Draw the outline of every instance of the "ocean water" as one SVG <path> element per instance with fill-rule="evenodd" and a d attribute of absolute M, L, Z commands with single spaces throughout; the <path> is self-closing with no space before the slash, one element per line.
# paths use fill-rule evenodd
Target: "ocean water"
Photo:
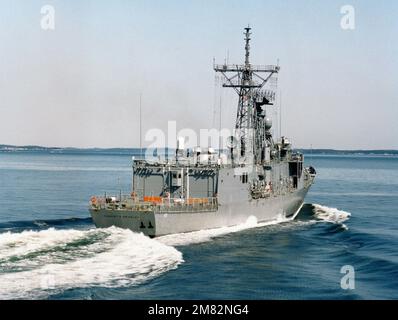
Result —
<path fill-rule="evenodd" d="M 398 158 L 384 156 L 326 156 L 314 155 L 306 160 L 317 168 L 318 176 L 296 220 L 273 225 L 257 224 L 254 218 L 239 226 L 174 235 L 151 239 L 131 231 L 114 228 L 96 230 L 87 211 L 89 196 L 107 191 L 118 193 L 120 189 L 128 192 L 131 180 L 130 157 L 118 155 L 74 155 L 35 153 L 0 153 L 0 299 L 393 299 L 398 299 Z M 341 288 L 341 267 L 351 265 L 355 273 L 355 288 L 350 291 Z"/>

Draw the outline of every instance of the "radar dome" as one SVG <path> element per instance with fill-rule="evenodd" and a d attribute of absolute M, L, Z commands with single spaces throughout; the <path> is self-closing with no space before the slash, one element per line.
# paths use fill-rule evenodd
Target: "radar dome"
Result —
<path fill-rule="evenodd" d="M 264 127 L 266 131 L 270 130 L 272 126 L 272 121 L 271 119 L 267 117 L 267 118 L 264 119 Z"/>

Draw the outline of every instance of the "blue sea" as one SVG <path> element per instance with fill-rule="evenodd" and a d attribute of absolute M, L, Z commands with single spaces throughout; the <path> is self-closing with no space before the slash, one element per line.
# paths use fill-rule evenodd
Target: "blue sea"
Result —
<path fill-rule="evenodd" d="M 115 228 L 95 229 L 88 212 L 88 201 L 92 195 L 106 192 L 129 191 L 131 179 L 131 157 L 125 155 L 25 153 L 0 153 L 0 299 L 398 299 L 398 158 L 386 156 L 331 156 L 319 155 L 307 156 L 307 162 L 317 169 L 317 177 L 296 220 L 272 225 L 249 223 L 240 226 L 173 235 L 152 239 L 130 231 Z M 350 289 L 342 289 L 341 282 L 345 274 L 340 272 L 345 265 L 350 267 Z"/>

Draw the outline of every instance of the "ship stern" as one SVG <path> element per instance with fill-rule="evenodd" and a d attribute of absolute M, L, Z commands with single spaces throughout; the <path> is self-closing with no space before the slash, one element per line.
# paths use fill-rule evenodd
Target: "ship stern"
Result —
<path fill-rule="evenodd" d="M 156 232 L 155 215 L 153 211 L 142 211 L 120 210 L 96 209 L 91 208 L 90 211 L 91 216 L 94 223 L 97 228 L 108 228 L 114 226 L 119 228 L 128 229 L 132 230 L 133 232 L 142 233 L 150 237 L 156 237 Z"/>

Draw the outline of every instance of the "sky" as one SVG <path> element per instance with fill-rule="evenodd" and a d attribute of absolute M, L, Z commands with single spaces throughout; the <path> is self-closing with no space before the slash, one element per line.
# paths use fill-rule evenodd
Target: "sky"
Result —
<path fill-rule="evenodd" d="M 218 90 L 213 69 L 213 57 L 217 62 L 244 63 L 243 28 L 249 24 L 252 28 L 251 59 L 252 64 L 281 64 L 278 85 L 279 102 L 282 98 L 282 134 L 288 137 L 296 147 L 348 149 L 398 149 L 398 1 L 349 0 L 343 1 L 288 0 L 284 1 L 256 0 L 247 1 L 225 0 L 200 1 L 166 0 L 117 0 L 111 1 L 91 0 L 0 0 L 0 144 L 57 146 L 66 147 L 135 147 L 139 145 L 139 98 L 142 93 L 142 129 L 144 133 L 153 128 L 167 130 L 167 121 L 177 121 L 177 129 L 190 128 L 196 130 L 210 128 L 219 122 L 219 100 L 221 96 L 221 121 L 223 127 L 232 127 L 235 121 L 237 97 L 230 89 Z M 349 4 L 355 9 L 355 30 L 341 29 L 341 6 Z M 43 30 L 41 7 L 51 4 L 55 11 L 55 30 Z"/>

